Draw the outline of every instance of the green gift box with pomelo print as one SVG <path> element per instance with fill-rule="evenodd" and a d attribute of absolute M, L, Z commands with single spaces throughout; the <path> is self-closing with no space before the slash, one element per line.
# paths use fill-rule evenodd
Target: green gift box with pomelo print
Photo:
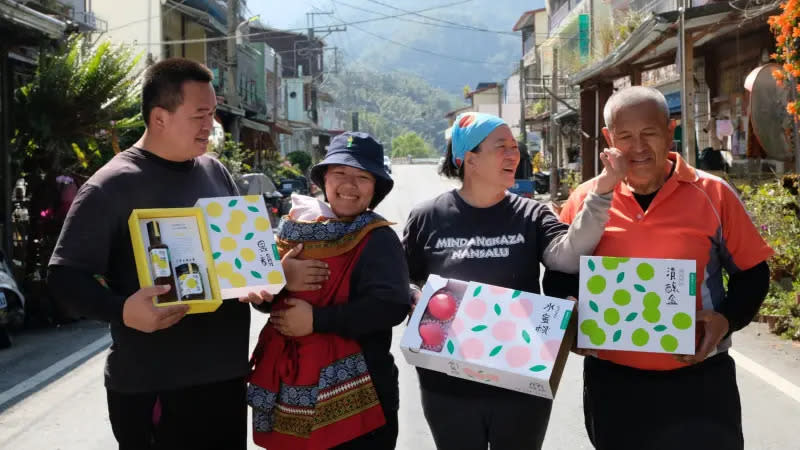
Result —
<path fill-rule="evenodd" d="M 575 302 L 477 282 L 469 282 L 432 275 L 427 280 L 401 341 L 401 350 L 409 364 L 444 373 L 448 375 L 550 399 L 554 398 L 569 351 L 572 346 L 576 323 L 574 314 Z"/>
<path fill-rule="evenodd" d="M 578 307 L 578 348 L 680 354 L 695 354 L 696 276 L 696 262 L 692 260 L 617 257 L 607 256 L 585 256 L 581 258 L 580 275 L 580 289 Z"/>

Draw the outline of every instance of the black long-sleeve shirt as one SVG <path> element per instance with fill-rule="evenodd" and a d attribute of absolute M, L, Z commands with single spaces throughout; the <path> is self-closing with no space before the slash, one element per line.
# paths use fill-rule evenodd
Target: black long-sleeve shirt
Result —
<path fill-rule="evenodd" d="M 546 205 L 514 195 L 508 195 L 500 203 L 488 208 L 476 208 L 469 205 L 454 191 L 450 191 L 418 206 L 410 215 L 405 229 L 403 241 L 412 280 L 420 286 L 432 274 L 458 279 L 488 283 L 533 293 L 540 293 L 539 271 L 544 251 L 550 244 L 567 232 L 568 225 L 561 223 Z M 461 379 L 423 368 L 417 368 L 421 386 L 428 391 L 467 396 L 492 396 L 517 395 L 512 391 L 473 381 Z"/>
<path fill-rule="evenodd" d="M 238 190 L 226 169 L 217 161 L 206 155 L 184 162 L 174 162 L 163 159 L 143 149 L 132 148 L 117 155 L 82 186 L 72 204 L 50 263 L 49 287 L 54 298 L 75 315 L 109 322 L 113 341 L 106 365 L 106 386 L 113 391 L 125 393 L 156 392 L 244 377 L 248 372 L 248 349 L 250 314 L 248 305 L 235 301 L 225 301 L 215 313 L 189 315 L 170 328 L 150 333 L 144 333 L 123 325 L 122 313 L 125 300 L 140 288 L 127 220 L 133 209 L 191 207 L 200 198 L 236 195 Z M 109 289 L 103 288 L 93 276 L 100 275 L 107 281 Z"/>
<path fill-rule="evenodd" d="M 397 234 L 390 227 L 382 227 L 372 231 L 351 275 L 349 300 L 345 304 L 314 308 L 313 328 L 316 333 L 331 333 L 356 340 L 361 346 L 371 376 L 383 408 L 396 411 L 399 406 L 398 370 L 390 351 L 393 327 L 403 322 L 410 309 L 408 290 L 409 277 L 402 246 Z"/>

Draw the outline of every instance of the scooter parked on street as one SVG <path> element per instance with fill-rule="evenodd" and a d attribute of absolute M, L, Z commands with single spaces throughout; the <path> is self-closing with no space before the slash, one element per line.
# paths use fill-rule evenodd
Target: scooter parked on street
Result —
<path fill-rule="evenodd" d="M 20 328 L 24 325 L 25 311 L 25 298 L 19 289 L 4 253 L 0 250 L 0 349 L 10 347 L 12 343 L 10 330 Z"/>

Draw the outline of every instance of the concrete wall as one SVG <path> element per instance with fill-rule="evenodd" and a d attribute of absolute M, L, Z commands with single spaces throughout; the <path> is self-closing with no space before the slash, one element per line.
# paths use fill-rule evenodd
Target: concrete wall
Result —
<path fill-rule="evenodd" d="M 481 92 L 473 95 L 473 105 L 481 105 L 492 104 L 497 105 L 498 101 L 498 93 L 496 89 Z"/>
<path fill-rule="evenodd" d="M 287 116 L 288 120 L 293 121 L 309 122 L 310 120 L 305 113 L 304 100 L 304 84 L 302 79 L 296 78 L 284 78 L 283 81 L 285 85 L 286 93 L 286 100 Z"/>
<path fill-rule="evenodd" d="M 159 44 L 162 40 L 161 13 L 161 5 L 160 0 L 142 0 L 130 1 L 108 0 L 92 0 L 92 8 L 96 15 L 108 22 L 108 31 L 102 35 L 100 39 L 108 39 L 115 43 L 121 43 L 133 45 L 135 50 L 144 54 L 139 63 L 139 68 L 144 68 L 148 51 L 156 61 L 162 58 L 162 50 Z M 148 21 L 150 25 L 148 37 Z"/>
<path fill-rule="evenodd" d="M 171 10 L 163 16 L 163 20 L 162 24 L 164 40 L 166 41 L 190 39 L 205 39 L 207 36 L 205 30 L 190 17 L 185 16 L 176 10 Z M 197 43 L 173 44 L 167 46 L 165 57 L 183 57 L 206 64 L 206 42 L 199 42 Z M 185 35 L 182 34 L 182 20 L 185 33 Z"/>

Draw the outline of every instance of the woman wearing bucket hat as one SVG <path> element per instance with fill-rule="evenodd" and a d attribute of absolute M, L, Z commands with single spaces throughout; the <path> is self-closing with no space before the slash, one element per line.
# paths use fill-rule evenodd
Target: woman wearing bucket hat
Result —
<path fill-rule="evenodd" d="M 412 282 L 422 285 L 431 273 L 446 277 L 487 283 L 517 290 L 539 293 L 539 263 L 553 270 L 577 274 L 580 255 L 590 255 L 605 229 L 613 189 L 625 174 L 625 162 L 614 148 L 600 155 L 605 167 L 574 224 L 570 227 L 561 223 L 545 204 L 507 192 L 513 184 L 520 155 L 510 127 L 498 117 L 472 112 L 459 115 L 452 127 L 452 137 L 441 172 L 448 177 L 462 179 L 462 188 L 447 192 L 415 208 L 410 215 L 404 231 L 403 241 Z M 538 449 L 542 445 L 552 404 L 550 400 L 458 378 L 425 369 L 418 368 L 424 412 L 438 449 L 445 450 L 525 449 Z M 467 247 L 459 246 L 464 242 L 475 242 Z"/>
<path fill-rule="evenodd" d="M 394 449 L 398 431 L 397 409 L 399 404 L 398 373 L 390 349 L 392 327 L 402 322 L 409 310 L 408 277 L 401 243 L 385 219 L 371 211 L 392 189 L 393 181 L 383 168 L 383 147 L 367 133 L 348 132 L 333 138 L 324 160 L 311 169 L 311 178 L 324 192 L 327 203 L 308 197 L 292 196 L 293 208 L 278 228 L 278 246 L 287 280 L 287 288 L 272 301 L 270 322 L 263 329 L 253 356 L 254 367 L 249 381 L 248 402 L 253 408 L 254 441 L 269 450 L 292 449 Z"/>

